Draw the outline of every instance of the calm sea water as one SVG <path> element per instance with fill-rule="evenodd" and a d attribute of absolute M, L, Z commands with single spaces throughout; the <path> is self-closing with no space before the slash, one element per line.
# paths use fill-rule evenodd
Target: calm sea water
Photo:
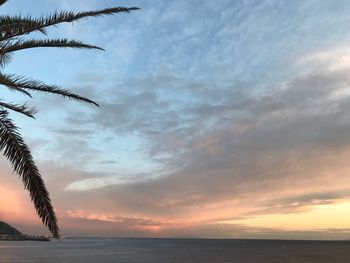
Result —
<path fill-rule="evenodd" d="M 313 262 L 322 263 L 350 262 L 350 242 L 344 241 L 337 242 L 319 241 L 282 241 L 250 240 L 217 240 L 183 239 L 126 239 L 104 238 L 68 238 L 58 242 L 32 242 L 28 241 L 0 242 L 0 263 L 15 262 L 41 262 L 98 263 L 102 262 L 131 263 L 190 263 L 194 262 L 207 263 L 217 262 L 222 263 L 234 262 L 253 263 Z"/>

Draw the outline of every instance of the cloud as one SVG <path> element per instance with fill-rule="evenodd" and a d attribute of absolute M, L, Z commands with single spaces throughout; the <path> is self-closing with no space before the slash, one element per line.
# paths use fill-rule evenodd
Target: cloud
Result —
<path fill-rule="evenodd" d="M 346 46 L 338 46 L 332 49 L 321 50 L 317 52 L 314 52 L 297 60 L 296 63 L 303 65 L 311 66 L 312 68 L 316 67 L 319 69 L 329 70 L 332 71 L 336 71 L 344 69 L 348 69 L 350 65 L 350 49 Z"/>
<path fill-rule="evenodd" d="M 218 105 L 214 99 L 210 101 L 210 96 L 202 95 L 208 100 L 197 99 L 202 102 L 177 108 L 177 118 L 186 119 L 189 115 L 186 128 L 181 121 L 168 126 L 162 123 L 171 108 L 176 106 L 158 102 L 161 91 L 155 91 L 147 95 L 141 93 L 129 94 L 121 99 L 125 116 L 134 116 L 124 119 L 133 124 L 120 122 L 113 106 L 106 108 L 111 112 L 103 112 L 105 119 L 91 115 L 91 122 L 115 133 L 136 132 L 150 144 L 150 156 L 156 156 L 165 152 L 175 161 L 163 163 L 172 171 L 158 178 L 139 182 L 116 184 L 69 194 L 75 201 L 75 206 L 88 210 L 110 211 L 117 216 L 120 210 L 125 214 L 137 214 L 141 216 L 168 219 L 172 217 L 175 222 L 184 222 L 186 217 L 191 217 L 200 224 L 225 218 L 252 217 L 260 214 L 301 212 L 320 204 L 327 204 L 347 199 L 349 190 L 348 163 L 348 141 L 349 127 L 346 120 L 347 112 L 342 106 L 348 102 L 349 96 L 333 96 L 345 89 L 349 79 L 346 71 L 331 71 L 302 76 L 286 82 L 282 82 L 271 91 L 254 94 L 227 91 L 229 95 Z M 139 113 L 136 109 L 140 110 L 140 116 L 154 113 L 155 118 L 147 117 L 147 124 L 136 117 Z M 168 81 L 167 86 L 178 85 L 179 80 L 172 77 L 172 83 Z M 94 196 L 94 202 L 89 204 L 83 203 L 90 196 Z M 200 91 L 183 89 L 199 96 Z M 188 138 L 183 138 L 184 130 L 189 131 Z M 180 141 L 169 140 L 172 136 Z M 148 127 L 155 128 L 151 134 Z M 134 107 L 129 107 L 131 100 Z"/>

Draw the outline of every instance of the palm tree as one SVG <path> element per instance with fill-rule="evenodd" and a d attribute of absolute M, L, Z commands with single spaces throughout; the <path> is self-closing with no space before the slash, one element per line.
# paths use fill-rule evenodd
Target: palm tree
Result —
<path fill-rule="evenodd" d="M 55 238 L 60 238 L 59 229 L 56 216 L 47 190 L 45 184 L 35 163 L 29 148 L 24 141 L 16 126 L 9 117 L 9 112 L 14 111 L 25 115 L 34 119 L 35 109 L 29 107 L 25 104 L 21 105 L 9 103 L 0 100 L 0 149 L 12 165 L 14 170 L 20 177 L 29 193 L 36 210 L 43 223 L 50 231 Z M 102 48 L 80 42 L 75 40 L 61 39 L 28 39 L 28 34 L 35 32 L 39 32 L 47 36 L 46 28 L 66 22 L 71 22 L 88 17 L 95 17 L 120 13 L 127 13 L 139 9 L 135 7 L 128 8 L 122 7 L 115 7 L 95 11 L 81 12 L 76 13 L 70 12 L 56 12 L 47 16 L 34 18 L 30 16 L 12 16 L 4 15 L 0 16 L 0 68 L 2 69 L 10 60 L 11 56 L 15 51 L 32 48 L 43 47 L 47 47 L 96 49 L 103 50 Z M 78 95 L 55 85 L 48 85 L 43 82 L 12 74 L 5 74 L 0 69 L 0 84 L 5 87 L 13 91 L 19 92 L 27 96 L 32 97 L 32 92 L 40 92 L 51 93 L 75 100 L 99 106 L 95 101 Z M 8 0 L 0 0 L 0 6 L 4 4 Z"/>

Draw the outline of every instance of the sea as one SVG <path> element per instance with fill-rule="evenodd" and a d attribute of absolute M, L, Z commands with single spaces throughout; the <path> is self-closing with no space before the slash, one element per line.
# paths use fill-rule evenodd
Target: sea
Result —
<path fill-rule="evenodd" d="M 44 242 L 26 241 L 0 241 L 0 263 L 31 262 L 47 263 L 45 262 L 82 263 L 159 263 L 233 263 L 237 262 L 248 263 L 302 263 L 307 262 L 326 263 L 350 262 L 350 241 L 292 241 L 270 240 L 230 240 L 208 239 L 159 239 L 113 238 L 66 238 L 59 241 Z"/>

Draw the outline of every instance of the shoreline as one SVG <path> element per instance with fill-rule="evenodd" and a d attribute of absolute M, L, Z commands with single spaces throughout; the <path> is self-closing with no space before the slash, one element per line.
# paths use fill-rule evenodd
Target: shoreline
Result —
<path fill-rule="evenodd" d="M 21 235 L 0 235 L 0 241 L 50 241 L 50 238 L 49 238 L 45 236 L 39 236 Z"/>

